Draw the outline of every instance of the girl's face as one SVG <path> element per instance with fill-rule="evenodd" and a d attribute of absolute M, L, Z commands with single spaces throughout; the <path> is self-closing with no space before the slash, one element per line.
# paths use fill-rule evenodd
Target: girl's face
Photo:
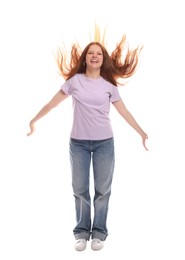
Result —
<path fill-rule="evenodd" d="M 102 50 L 98 45 L 94 44 L 90 46 L 87 52 L 86 57 L 86 64 L 87 68 L 96 69 L 100 69 L 101 65 L 102 67 L 103 59 L 103 54 Z"/>

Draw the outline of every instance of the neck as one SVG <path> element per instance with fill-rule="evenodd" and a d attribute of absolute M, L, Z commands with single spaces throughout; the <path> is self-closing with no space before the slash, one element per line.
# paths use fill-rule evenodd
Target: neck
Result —
<path fill-rule="evenodd" d="M 100 78 L 101 77 L 100 72 L 100 70 L 96 70 L 90 71 L 91 70 L 86 70 L 85 75 L 86 77 L 95 78 Z"/>

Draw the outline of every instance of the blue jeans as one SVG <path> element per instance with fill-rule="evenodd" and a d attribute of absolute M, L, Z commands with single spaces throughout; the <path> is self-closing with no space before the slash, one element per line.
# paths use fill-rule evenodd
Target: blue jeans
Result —
<path fill-rule="evenodd" d="M 74 235 L 76 239 L 85 238 L 83 239 L 89 240 L 91 236 L 94 238 L 98 238 L 101 240 L 105 240 L 108 234 L 107 226 L 106 225 L 108 209 L 109 200 L 111 192 L 111 187 L 114 169 L 115 160 L 114 147 L 114 139 L 112 138 L 107 139 L 103 140 L 79 140 L 70 138 L 70 156 L 72 175 L 72 183 L 73 191 L 75 199 L 76 219 L 76 225 L 73 231 Z M 92 161 L 94 184 L 94 197 L 93 201 L 94 209 L 94 213 L 93 222 L 91 219 L 91 208 L 90 185 L 90 167 Z"/>

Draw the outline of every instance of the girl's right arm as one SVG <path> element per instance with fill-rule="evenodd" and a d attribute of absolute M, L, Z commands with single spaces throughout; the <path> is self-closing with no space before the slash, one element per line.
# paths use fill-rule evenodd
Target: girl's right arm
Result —
<path fill-rule="evenodd" d="M 68 95 L 67 95 L 61 90 L 59 90 L 51 100 L 41 109 L 35 117 L 31 120 L 29 124 L 30 130 L 31 131 L 27 133 L 27 137 L 28 136 L 34 133 L 35 128 L 34 126 L 36 121 L 37 121 L 47 114 L 60 103 L 68 97 Z"/>

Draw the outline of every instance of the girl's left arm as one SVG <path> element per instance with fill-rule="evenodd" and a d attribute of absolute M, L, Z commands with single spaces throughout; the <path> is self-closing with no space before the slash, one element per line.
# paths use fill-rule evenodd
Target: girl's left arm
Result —
<path fill-rule="evenodd" d="M 136 121 L 134 117 L 132 115 L 128 110 L 122 100 L 118 100 L 120 101 L 116 101 L 112 103 L 118 112 L 132 128 L 135 129 L 136 132 L 141 135 L 143 145 L 146 150 L 148 150 L 148 148 L 146 146 L 146 141 L 148 138 L 147 134 L 145 133 Z"/>

